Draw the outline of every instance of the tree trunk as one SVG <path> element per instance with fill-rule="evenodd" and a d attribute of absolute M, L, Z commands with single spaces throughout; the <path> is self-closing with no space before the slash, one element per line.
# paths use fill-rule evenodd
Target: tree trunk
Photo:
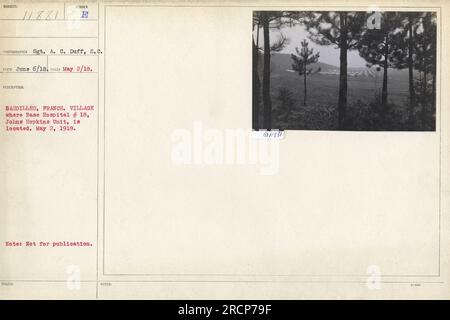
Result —
<path fill-rule="evenodd" d="M 388 44 L 388 39 L 386 35 L 386 39 L 384 51 L 384 61 L 383 66 L 384 70 L 383 77 L 382 98 L 383 117 L 384 115 L 385 117 L 387 110 L 388 85 L 388 55 L 389 51 Z"/>
<path fill-rule="evenodd" d="M 408 53 L 408 58 L 409 80 L 409 89 L 410 101 L 409 120 L 412 121 L 413 119 L 415 103 L 415 92 L 414 88 L 413 69 L 413 22 L 411 17 L 409 17 L 409 32 Z"/>
<path fill-rule="evenodd" d="M 432 110 L 436 110 L 436 74 L 436 65 L 435 67 L 436 61 L 434 60 L 433 64 L 432 79 Z"/>
<path fill-rule="evenodd" d="M 306 106 L 307 94 L 307 88 L 306 73 L 306 66 L 304 69 L 304 102 L 303 100 L 304 106 Z"/>
<path fill-rule="evenodd" d="M 263 19 L 263 26 L 264 48 L 264 57 L 263 61 L 264 65 L 263 78 L 263 92 L 264 114 L 264 129 L 269 130 L 271 129 L 271 117 L 272 109 L 270 91 L 270 48 L 269 25 L 269 20 L 265 16 Z"/>
<path fill-rule="evenodd" d="M 422 84 L 423 82 L 422 88 L 424 97 L 424 99 L 427 93 L 427 73 L 424 69 L 423 73 L 423 77 L 422 82 L 423 80 Z"/>
<path fill-rule="evenodd" d="M 427 103 L 428 99 L 426 98 L 427 92 L 427 73 L 425 69 L 423 72 L 422 87 L 423 85 L 422 91 L 423 89 L 423 100 L 421 114 L 422 119 L 422 123 L 425 124 L 426 118 L 427 107 Z"/>
<path fill-rule="evenodd" d="M 431 106 L 433 111 L 436 110 L 436 105 L 435 107 L 436 101 L 436 67 L 437 61 L 436 48 L 436 44 L 435 42 L 436 38 L 433 38 L 432 45 L 432 66 L 431 70 L 432 82 L 432 102 Z M 436 37 L 436 33 L 434 29 L 433 35 Z"/>
<path fill-rule="evenodd" d="M 255 130 L 259 130 L 259 108 L 260 86 L 260 81 L 258 73 L 258 60 L 259 58 L 258 53 L 258 49 L 253 40 L 252 39 L 253 49 L 253 61 L 252 66 L 253 70 L 252 79 L 252 84 L 253 88 L 252 89 L 252 128 Z"/>
<path fill-rule="evenodd" d="M 341 31 L 339 43 L 340 51 L 340 71 L 339 90 L 338 111 L 339 125 L 339 129 L 345 129 L 346 110 L 347 104 L 347 17 L 346 13 L 340 13 L 340 23 Z"/>
<path fill-rule="evenodd" d="M 383 73 L 383 78 L 382 97 L 382 104 L 383 112 L 384 114 L 387 110 L 387 95 L 388 97 L 387 90 L 388 72 L 388 66 L 386 62 L 384 62 L 383 65 L 384 72 Z"/>

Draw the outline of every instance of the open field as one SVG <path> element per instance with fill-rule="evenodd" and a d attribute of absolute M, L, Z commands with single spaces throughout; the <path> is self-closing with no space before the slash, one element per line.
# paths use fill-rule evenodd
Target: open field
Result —
<path fill-rule="evenodd" d="M 320 67 L 320 71 L 307 77 L 307 104 L 303 106 L 303 78 L 291 69 L 291 59 L 289 54 L 273 54 L 271 60 L 271 93 L 273 104 L 273 128 L 285 129 L 294 128 L 311 129 L 315 128 L 336 130 L 337 122 L 337 107 L 339 88 L 339 67 L 318 62 L 311 66 L 315 71 Z M 376 71 L 374 67 L 370 68 L 352 68 L 348 67 L 348 114 L 357 117 L 360 112 L 371 112 L 367 108 L 374 108 L 381 94 L 383 71 Z M 406 121 L 408 112 L 408 70 L 402 70 L 388 69 L 388 103 L 396 110 L 390 110 L 395 113 L 400 121 Z M 276 99 L 280 88 L 286 88 L 292 92 L 293 106 L 287 123 L 282 113 L 280 102 Z"/>
<path fill-rule="evenodd" d="M 339 87 L 339 67 L 321 63 L 310 66 L 315 70 L 320 67 L 320 72 L 307 77 L 308 103 L 313 104 L 337 104 L 337 100 Z M 383 70 L 376 72 L 374 68 L 354 68 L 348 67 L 348 102 L 351 104 L 359 100 L 367 103 L 373 101 L 375 97 L 375 87 L 381 93 Z M 291 59 L 289 54 L 273 54 L 271 61 L 271 86 L 275 97 L 279 88 L 284 87 L 294 92 L 294 98 L 299 101 L 296 105 L 301 104 L 303 99 L 303 77 L 299 75 L 291 69 Z M 408 96 L 408 70 L 401 70 L 389 69 L 388 74 L 388 100 L 396 104 L 406 104 Z"/>

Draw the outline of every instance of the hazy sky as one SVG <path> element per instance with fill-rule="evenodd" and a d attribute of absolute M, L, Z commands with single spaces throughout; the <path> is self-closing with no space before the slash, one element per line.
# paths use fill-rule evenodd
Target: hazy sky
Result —
<path fill-rule="evenodd" d="M 270 34 L 271 42 L 275 42 L 281 33 L 290 40 L 289 43 L 280 53 L 295 53 L 295 47 L 301 47 L 300 42 L 306 38 L 309 42 L 309 47 L 317 50 L 320 54 L 319 62 L 330 64 L 335 66 L 339 66 L 339 49 L 336 49 L 336 45 L 322 46 L 314 43 L 308 39 L 308 32 L 306 31 L 304 26 L 298 25 L 291 28 L 283 28 L 280 30 L 272 29 Z M 360 57 L 357 50 L 352 50 L 348 52 L 348 67 L 366 67 L 366 61 Z M 261 27 L 259 38 L 260 46 L 263 46 L 263 38 L 262 29 Z"/>

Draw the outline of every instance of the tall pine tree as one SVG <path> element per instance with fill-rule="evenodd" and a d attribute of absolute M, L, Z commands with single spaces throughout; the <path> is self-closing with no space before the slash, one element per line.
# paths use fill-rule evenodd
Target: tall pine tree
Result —
<path fill-rule="evenodd" d="M 345 129 L 347 101 L 347 54 L 349 50 L 356 49 L 358 43 L 361 37 L 367 18 L 365 13 L 361 12 L 348 12 L 340 11 L 338 12 L 324 12 L 310 13 L 306 20 L 306 25 L 309 32 L 311 40 L 321 45 L 336 45 L 340 50 L 340 69 L 339 90 L 338 107 L 339 129 Z"/>
<path fill-rule="evenodd" d="M 307 68 L 308 65 L 318 62 L 320 56 L 320 52 L 314 53 L 314 49 L 310 49 L 308 41 L 305 39 L 301 42 L 301 46 L 300 50 L 298 47 L 295 48 L 297 55 L 291 53 L 291 57 L 293 61 L 292 67 L 301 77 L 303 74 L 304 84 L 304 96 L 303 103 L 306 107 L 307 93 L 307 76 L 313 73 L 313 68 Z M 319 69 L 314 71 L 317 72 L 321 70 Z"/>
<path fill-rule="evenodd" d="M 280 51 L 287 43 L 287 38 L 281 36 L 275 43 L 271 44 L 270 33 L 270 29 L 279 29 L 286 24 L 292 23 L 294 15 L 297 20 L 299 15 L 292 12 L 276 11 L 260 11 L 254 13 L 253 22 L 258 26 L 257 35 L 259 34 L 259 26 L 262 27 L 263 35 L 263 62 L 262 91 L 263 113 L 263 129 L 270 130 L 272 126 L 272 102 L 270 90 L 271 86 L 270 81 L 270 67 L 271 53 L 275 51 Z M 257 59 L 258 57 L 259 48 L 258 43 L 254 49 L 253 59 Z M 254 71 L 254 88 L 258 86 L 256 75 Z M 258 68 L 258 64 L 254 62 L 253 67 L 257 70 Z M 254 114 L 253 122 L 258 121 Z M 256 106 L 254 106 L 254 110 L 256 111 Z"/>
<path fill-rule="evenodd" d="M 401 17 L 395 12 L 382 12 L 380 14 L 381 22 L 378 28 L 366 28 L 357 46 L 361 57 L 367 61 L 369 66 L 378 66 L 383 68 L 382 103 L 383 114 L 384 116 L 387 110 L 388 88 L 388 69 L 392 67 L 396 67 L 396 61 L 394 57 L 397 53 L 397 39 L 396 35 L 400 33 L 401 21 Z"/>

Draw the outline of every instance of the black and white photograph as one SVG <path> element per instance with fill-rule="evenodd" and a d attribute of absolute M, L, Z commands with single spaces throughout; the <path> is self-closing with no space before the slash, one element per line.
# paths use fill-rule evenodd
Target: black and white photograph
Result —
<path fill-rule="evenodd" d="M 114 0 L 64 1 L 15 0 L 0 4 L 0 151 L 0 300 L 155 300 L 146 311 L 152 320 L 161 304 L 162 319 L 292 319 L 301 317 L 309 305 L 316 314 L 328 309 L 336 316 L 337 301 L 362 300 L 374 301 L 409 300 L 450 300 L 450 134 L 450 40 L 450 0 L 243 0 Z M 333 308 L 320 308 L 315 301 L 332 301 Z"/>
<path fill-rule="evenodd" d="M 336 11 L 313 12 L 309 11 L 253 11 L 252 49 L 252 130 L 332 130 L 355 131 L 436 131 L 437 41 L 437 12 L 383 11 L 362 12 Z"/>

